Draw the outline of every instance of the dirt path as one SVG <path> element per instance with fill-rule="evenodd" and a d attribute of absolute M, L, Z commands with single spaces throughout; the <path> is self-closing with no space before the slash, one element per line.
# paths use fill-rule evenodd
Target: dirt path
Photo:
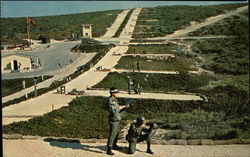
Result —
<path fill-rule="evenodd" d="M 156 93 L 146 93 L 142 92 L 141 95 L 137 94 L 131 94 L 129 95 L 127 91 L 120 91 L 119 96 L 120 97 L 135 98 L 152 99 L 156 99 L 173 100 L 202 100 L 202 98 L 201 97 L 196 95 L 197 94 L 174 94 Z M 109 91 L 107 90 L 87 90 L 85 95 L 90 96 L 102 96 L 109 97 Z"/>
<path fill-rule="evenodd" d="M 248 6 L 243 7 L 239 8 L 234 11 L 229 12 L 225 14 L 223 14 L 208 18 L 205 22 L 202 22 L 185 28 L 180 30 L 175 31 L 173 34 L 168 35 L 164 37 L 148 38 L 149 39 L 169 39 L 177 37 L 184 36 L 189 33 L 197 30 L 202 27 L 213 24 L 214 23 L 218 21 L 226 18 L 239 13 L 248 9 Z"/>
<path fill-rule="evenodd" d="M 37 85 L 37 89 L 48 87 L 50 86 L 52 82 L 56 80 L 60 80 L 75 72 L 79 66 L 86 64 L 89 61 L 94 57 L 96 53 L 89 53 L 87 54 L 82 54 L 82 56 L 80 57 L 73 63 L 72 64 L 62 68 L 60 71 L 56 71 L 57 74 L 53 77 L 38 84 Z M 29 93 L 33 91 L 34 91 L 34 86 L 32 86 L 30 87 L 13 94 L 2 98 L 2 103 L 4 103 L 10 100 L 24 96 L 24 95 Z"/>
<path fill-rule="evenodd" d="M 3 116 L 3 125 L 18 121 L 30 119 L 28 118 L 9 118 L 5 116 L 16 115 L 14 116 L 25 115 L 41 115 L 46 113 L 51 112 L 52 104 L 57 108 L 64 106 L 68 106 L 67 105 L 75 96 L 70 96 L 54 94 L 55 91 L 51 91 L 36 98 L 30 99 L 26 101 L 20 103 L 5 107 L 2 110 Z M 115 51 L 123 54 L 128 50 L 128 46 L 116 46 L 111 49 L 98 63 L 89 70 L 76 78 L 65 84 L 67 92 L 68 92 L 75 88 L 79 90 L 86 90 L 87 87 L 90 87 L 101 81 L 106 75 L 107 77 L 108 72 L 103 72 L 95 71 L 97 67 L 101 66 L 104 68 L 110 69 L 114 67 L 118 62 L 122 56 L 116 56 L 112 55 Z M 137 14 L 136 13 L 141 9 L 135 9 L 130 18 L 123 32 L 120 34 L 127 38 L 120 42 L 129 42 L 132 35 L 124 32 L 132 32 L 135 26 L 130 24 L 135 22 L 133 20 Z"/>
<path fill-rule="evenodd" d="M 83 55 L 79 58 L 70 66 L 65 67 L 59 71 L 55 71 L 55 72 L 51 74 L 53 75 L 56 73 L 57 73 L 55 77 L 52 78 L 38 84 L 37 85 L 37 89 L 47 87 L 55 80 L 58 80 L 63 78 L 69 75 L 75 71 L 76 71 L 76 68 L 86 63 L 93 57 L 95 53 L 91 54 Z M 124 10 L 123 12 L 118 15 L 116 19 L 112 25 L 107 31 L 105 35 L 102 37 L 112 37 L 115 33 L 126 16 L 129 10 Z M 2 103 L 4 103 L 10 100 L 24 96 L 27 93 L 29 93 L 33 91 L 34 89 L 34 87 L 30 87 L 8 96 L 2 98 Z M 58 41 L 52 40 L 52 43 L 57 43 L 55 42 L 61 43 L 64 41 Z M 38 42 L 39 41 L 34 42 L 37 44 Z"/>
<path fill-rule="evenodd" d="M 6 157 L 98 157 L 109 156 L 106 154 L 106 143 L 77 143 L 55 142 L 47 142 L 40 140 L 7 140 L 3 139 L 3 156 Z M 115 154 L 114 157 L 125 157 L 129 156 L 138 157 L 246 157 L 250 156 L 250 145 L 227 145 L 205 146 L 195 146 L 187 145 L 183 146 L 177 145 L 152 145 L 152 149 L 155 154 L 151 155 L 146 153 L 146 144 L 137 144 L 137 151 L 132 155 L 127 154 L 128 143 L 120 143 L 119 145 L 125 147 L 120 151 L 114 151 Z"/>
<path fill-rule="evenodd" d="M 153 74 L 151 73 L 166 74 L 179 74 L 179 72 L 177 71 L 164 71 L 160 70 L 162 71 L 158 70 L 160 71 L 156 70 L 158 71 L 150 70 L 142 70 L 138 71 L 136 70 L 133 72 L 137 73 L 149 73 Z M 111 69 L 112 72 L 132 72 L 134 71 L 131 69 Z M 189 71 L 189 73 L 195 74 L 199 74 L 201 72 L 199 71 Z"/>
<path fill-rule="evenodd" d="M 129 11 L 130 10 L 124 10 L 123 12 L 119 14 L 114 22 L 111 26 L 111 27 L 106 29 L 108 30 L 103 36 L 103 38 L 109 38 L 115 35 L 115 34 L 119 27 L 122 23 L 124 20 L 126 16 Z"/>

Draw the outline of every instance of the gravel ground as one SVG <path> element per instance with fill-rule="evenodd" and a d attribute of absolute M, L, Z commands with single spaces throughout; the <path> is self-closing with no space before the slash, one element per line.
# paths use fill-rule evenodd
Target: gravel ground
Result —
<path fill-rule="evenodd" d="M 79 143 L 53 142 L 47 142 L 40 140 L 7 140 L 3 139 L 3 156 L 6 157 L 99 157 L 108 156 L 106 153 L 106 143 Z M 138 144 L 136 153 L 132 155 L 127 154 L 128 143 L 122 143 L 118 145 L 124 146 L 123 150 L 117 151 L 113 151 L 116 157 L 124 157 L 128 156 L 139 157 L 250 157 L 250 145 L 227 145 L 205 146 L 194 146 L 188 145 L 184 146 L 176 145 L 152 145 L 152 150 L 156 153 L 152 155 L 146 153 L 146 144 Z"/>

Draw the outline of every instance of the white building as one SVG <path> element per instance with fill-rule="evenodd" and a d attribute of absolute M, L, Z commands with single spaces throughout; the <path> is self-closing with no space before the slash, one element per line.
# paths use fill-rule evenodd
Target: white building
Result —
<path fill-rule="evenodd" d="M 25 54 L 15 53 L 17 54 L 12 54 L 4 56 L 2 56 L 2 69 L 1 67 L 2 72 L 9 72 L 17 70 L 31 70 L 34 65 L 31 64 L 35 64 L 32 62 L 34 62 L 38 63 L 39 61 L 38 57 L 36 57 Z"/>
<path fill-rule="evenodd" d="M 82 24 L 82 26 L 83 38 L 92 38 L 92 25 L 94 24 Z"/>

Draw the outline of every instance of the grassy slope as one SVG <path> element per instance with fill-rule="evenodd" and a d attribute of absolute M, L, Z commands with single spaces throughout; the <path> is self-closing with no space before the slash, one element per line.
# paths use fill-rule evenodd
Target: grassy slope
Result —
<path fill-rule="evenodd" d="M 188 60 L 183 57 L 177 56 L 173 58 L 170 57 L 170 58 L 162 60 L 158 59 L 147 59 L 146 57 L 134 56 L 125 56 L 121 58 L 115 68 L 120 69 L 133 69 L 133 64 L 139 61 L 140 69 L 143 70 L 147 70 L 166 71 L 170 71 L 189 70 L 198 70 L 196 69 L 191 67 L 192 65 Z M 135 70 L 137 70 L 137 66 L 135 66 Z M 137 65 L 136 63 L 135 65 Z"/>
<path fill-rule="evenodd" d="M 104 11 L 87 13 L 74 14 L 64 15 L 51 16 L 33 17 L 33 18 L 40 27 L 45 29 L 42 32 L 38 27 L 32 26 L 31 29 L 31 34 L 32 38 L 36 39 L 42 34 L 48 34 L 52 38 L 56 39 L 60 39 L 69 38 L 72 33 L 81 33 L 81 24 L 93 24 L 92 29 L 93 33 L 93 37 L 98 37 L 105 34 L 107 28 L 112 25 L 113 22 L 121 11 L 122 10 L 112 10 L 108 11 Z M 7 36 L 7 39 L 22 38 L 26 38 L 26 22 L 25 18 L 1 18 L 1 25 L 5 29 L 1 32 L 3 36 Z M 3 43 L 7 40 L 4 38 L 1 39 Z"/>
<path fill-rule="evenodd" d="M 146 77 L 147 75 L 129 74 L 135 82 L 140 81 L 143 85 L 149 89 L 160 89 L 164 86 L 166 91 L 175 89 L 179 92 L 183 86 L 185 90 L 199 90 L 200 93 L 206 95 L 208 99 L 207 103 L 188 101 L 173 101 L 151 100 L 135 100 L 125 115 L 124 119 L 134 119 L 139 115 L 143 115 L 148 119 L 167 122 L 167 129 L 171 129 L 171 132 L 164 137 L 165 139 L 178 138 L 185 139 L 198 138 L 226 139 L 231 138 L 250 138 L 250 122 L 248 114 L 250 111 L 248 96 L 249 98 L 249 93 L 241 89 L 248 88 L 248 82 L 244 82 L 246 78 L 250 78 L 248 74 L 242 75 L 236 75 L 220 74 L 216 74 L 218 86 L 213 88 L 208 85 L 205 90 L 201 89 L 196 89 L 202 85 L 207 84 L 210 78 L 206 77 L 188 77 L 185 75 L 179 75 L 183 77 L 170 76 L 174 78 L 165 77 L 158 75 Z M 18 133 L 45 136 L 43 135 L 59 136 L 78 137 L 87 138 L 99 136 L 107 137 L 108 130 L 107 117 L 107 110 L 104 109 L 107 98 L 92 97 L 82 98 L 73 100 L 69 107 L 66 107 L 47 114 L 45 116 L 33 118 L 28 122 L 23 122 L 11 124 L 3 127 L 3 133 Z M 110 73 L 103 81 L 108 80 L 103 86 L 107 88 L 114 85 L 118 88 L 127 88 L 127 75 L 114 73 Z M 221 87 L 223 80 L 227 80 L 227 86 Z M 230 77 L 234 77 L 233 81 L 237 82 L 237 86 L 230 81 Z M 245 85 L 242 85 L 238 78 L 244 76 L 242 79 Z M 122 103 L 126 101 L 125 99 L 118 100 Z M 232 44 L 231 47 L 237 47 L 236 44 Z M 195 110 L 200 108 L 205 111 Z M 99 113 L 101 117 L 99 121 L 98 118 Z M 225 46 L 223 41 L 221 47 Z M 148 81 L 143 80 L 147 77 Z M 100 125 L 102 131 L 100 131 Z"/>
<path fill-rule="evenodd" d="M 6 80 L 2 80 L 1 84 L 2 86 L 2 97 L 13 94 L 14 93 L 23 89 L 22 85 L 22 81 L 25 80 L 25 82 L 26 88 L 30 87 L 34 85 L 34 79 L 32 78 L 26 78 L 24 79 L 14 79 Z M 41 77 L 42 76 L 38 77 L 37 82 L 37 83 L 42 82 Z M 51 78 L 53 76 L 44 76 L 44 80 Z"/>
<path fill-rule="evenodd" d="M 181 139 L 204 138 L 221 139 L 236 138 L 240 137 L 245 139 L 250 137 L 249 127 L 243 118 L 228 119 L 226 115 L 218 110 L 215 112 L 208 112 L 196 110 L 199 106 L 202 108 L 208 108 L 212 111 L 214 106 L 210 107 L 208 105 L 201 102 L 165 100 L 155 100 L 147 99 L 149 100 L 135 99 L 128 110 L 123 115 L 123 120 L 133 120 L 140 115 L 144 115 L 148 120 L 164 122 L 165 128 L 169 129 L 170 133 L 165 135 L 165 139 L 179 138 Z M 59 109 L 40 117 L 36 117 L 28 121 L 15 123 L 3 126 L 3 134 L 19 133 L 25 135 L 55 136 L 58 137 L 93 138 L 107 138 L 108 134 L 108 112 L 106 107 L 107 99 L 109 98 L 99 97 L 79 97 L 70 102 L 69 106 Z M 120 98 L 119 101 L 122 104 L 128 101 L 124 98 Z"/>
<path fill-rule="evenodd" d="M 125 53 L 132 54 L 142 54 L 146 52 L 146 54 L 163 54 L 176 53 L 176 51 L 181 51 L 183 47 L 175 44 L 169 43 L 170 44 L 160 45 L 130 45 L 128 51 Z"/>
<path fill-rule="evenodd" d="M 201 87 L 207 84 L 209 80 L 213 79 L 212 77 L 205 75 L 190 75 L 185 73 L 178 75 L 155 74 L 131 73 L 123 73 L 111 72 L 113 73 L 109 73 L 107 77 L 105 77 L 102 81 L 92 87 L 95 88 L 105 88 L 107 89 L 113 86 L 114 86 L 119 89 L 127 90 L 128 86 L 128 80 L 127 76 L 130 76 L 134 83 L 134 85 L 138 85 L 136 84 L 139 83 L 144 87 L 142 87 L 142 91 L 147 92 L 145 91 L 154 92 L 177 92 L 184 91 L 188 92 L 195 91 L 200 87 Z"/>
<path fill-rule="evenodd" d="M 201 40 L 193 43 L 192 48 L 194 52 L 195 52 L 204 59 L 203 68 L 214 71 L 219 79 L 210 83 L 208 90 L 217 86 L 221 86 L 232 85 L 238 88 L 249 92 L 249 28 L 248 11 L 245 12 L 243 12 L 239 15 L 232 16 L 212 25 L 202 28 L 190 34 L 195 36 L 210 35 L 226 35 L 231 38 L 219 39 Z"/>
<path fill-rule="evenodd" d="M 224 5 L 204 6 L 162 6 L 153 8 L 149 8 L 143 9 L 139 16 L 137 24 L 137 27 L 136 27 L 134 32 L 136 32 L 140 34 L 134 34 L 133 37 L 136 38 L 155 37 L 160 36 L 164 36 L 167 34 L 172 34 L 173 32 L 182 28 L 190 25 L 190 21 L 197 21 L 199 22 L 204 20 L 209 17 L 224 13 L 229 10 L 231 10 L 245 5 L 247 4 L 232 4 L 228 5 Z M 146 21 L 148 20 L 152 20 L 152 19 L 157 21 Z M 146 27 L 140 27 L 138 25 L 141 25 Z M 139 33 L 141 32 L 145 32 L 143 33 Z"/>

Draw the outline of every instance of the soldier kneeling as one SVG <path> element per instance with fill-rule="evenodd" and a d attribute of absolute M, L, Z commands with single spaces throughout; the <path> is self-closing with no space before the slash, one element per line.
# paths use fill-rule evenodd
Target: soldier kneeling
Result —
<path fill-rule="evenodd" d="M 149 128 L 147 128 L 147 125 L 143 123 L 145 123 L 145 118 L 143 117 L 139 117 L 138 119 L 137 117 L 137 122 L 131 124 L 129 130 L 128 129 L 128 134 L 126 135 L 126 139 L 129 143 L 129 154 L 134 154 L 136 150 L 136 144 L 138 143 L 146 140 L 147 142 L 147 150 L 146 152 L 150 154 L 154 154 L 153 153 L 150 147 L 151 143 L 151 137 L 152 131 L 154 127 L 154 125 L 152 124 L 149 125 Z M 143 133 L 144 131 L 144 135 Z"/>

